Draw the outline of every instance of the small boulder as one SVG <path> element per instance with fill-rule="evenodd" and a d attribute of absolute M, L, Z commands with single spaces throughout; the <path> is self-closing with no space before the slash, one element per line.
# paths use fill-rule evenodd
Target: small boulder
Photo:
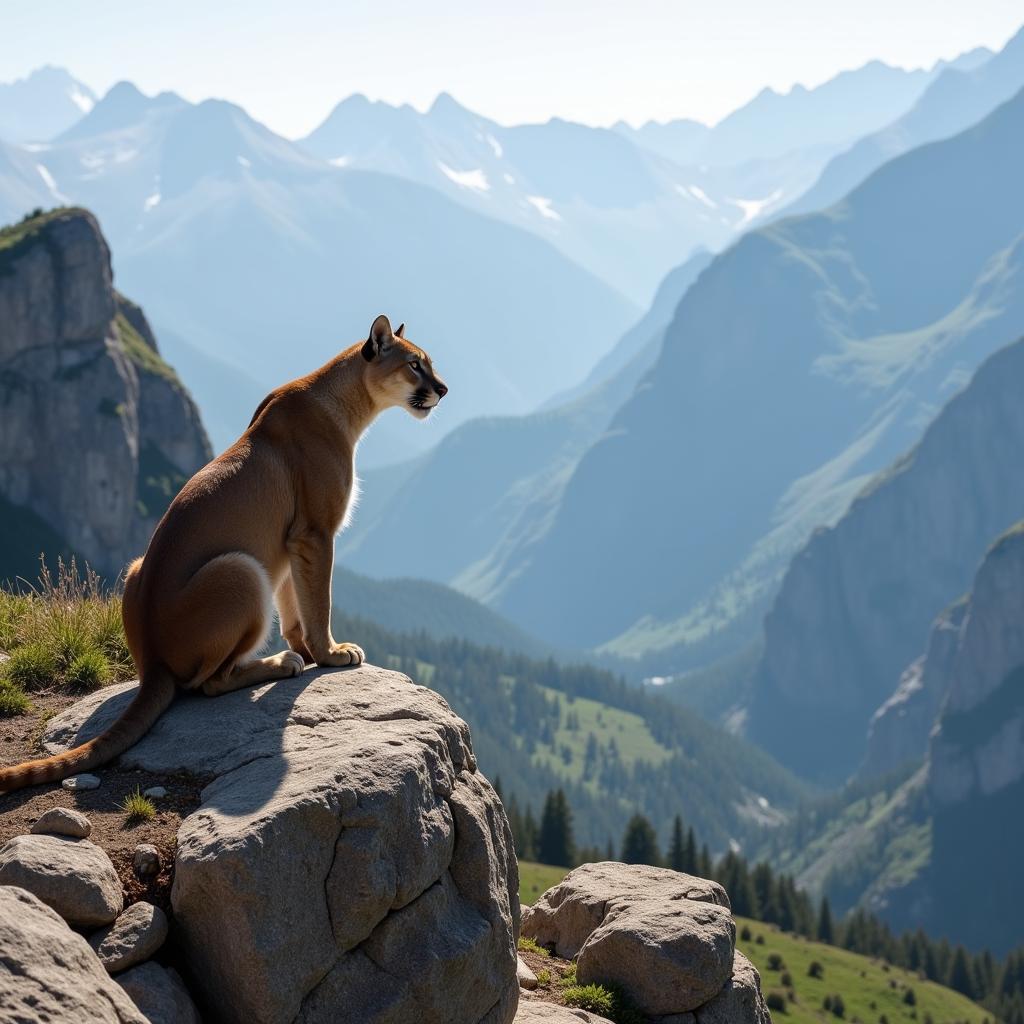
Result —
<path fill-rule="evenodd" d="M 147 789 L 143 792 L 143 796 L 153 799 L 157 799 L 166 797 L 168 792 L 166 788 L 162 786 L 156 786 Z"/>
<path fill-rule="evenodd" d="M 553 944 L 557 955 L 566 959 L 574 959 L 589 936 L 603 921 L 606 914 L 614 907 L 623 908 L 638 902 L 687 900 L 714 904 L 730 910 L 730 904 L 726 891 L 719 883 L 663 868 L 614 862 L 600 862 L 582 865 L 567 874 L 560 883 L 545 892 L 533 906 L 523 910 L 522 934 L 545 946 Z"/>
<path fill-rule="evenodd" d="M 95 927 L 110 924 L 123 909 L 123 894 L 120 881 L 112 863 L 106 853 L 88 840 L 48 835 L 21 835 L 12 839 L 0 849 L 0 885 L 20 886 L 35 895 L 73 926 Z"/>
<path fill-rule="evenodd" d="M 576 1008 L 572 1008 L 539 1001 L 520 1002 L 513 1024 L 580 1024 L 581 1020 L 585 1024 L 612 1024 L 607 1019 L 591 1012 Z"/>
<path fill-rule="evenodd" d="M 164 942 L 168 933 L 168 922 L 163 910 L 149 903 L 139 902 L 126 909 L 112 925 L 90 937 L 90 944 L 109 973 L 121 971 L 147 960 L 157 952 Z"/>
<path fill-rule="evenodd" d="M 591 933 L 578 956 L 577 976 L 581 984 L 616 983 L 639 1009 L 650 1017 L 692 1011 L 717 995 L 732 975 L 735 938 L 735 926 L 730 911 L 718 905 L 694 901 L 653 899 L 610 910 L 599 927 Z"/>
<path fill-rule="evenodd" d="M 732 977 L 717 996 L 696 1011 L 697 1024 L 771 1024 L 772 1018 L 762 995 L 759 974 L 753 964 L 738 950 L 735 954 Z"/>
<path fill-rule="evenodd" d="M 132 968 L 117 977 L 116 981 L 151 1024 L 201 1024 L 200 1016 L 181 978 L 175 970 L 149 962 Z"/>
<path fill-rule="evenodd" d="M 82 790 L 82 791 L 93 790 L 100 786 L 101 780 L 97 776 L 87 773 L 65 778 L 62 782 L 62 788 L 69 791 Z"/>
<path fill-rule="evenodd" d="M 161 867 L 161 859 L 158 849 L 150 844 L 139 844 L 134 851 L 133 862 L 133 870 L 137 878 L 143 881 L 149 880 L 159 874 Z"/>
<path fill-rule="evenodd" d="M 90 820 L 83 814 L 73 809 L 61 807 L 52 807 L 43 813 L 32 826 L 30 830 L 32 834 L 44 834 L 69 836 L 75 838 L 88 838 L 92 828 Z"/>
<path fill-rule="evenodd" d="M 528 990 L 533 990 L 537 988 L 538 984 L 538 979 L 536 975 L 528 965 L 523 961 L 521 957 L 517 957 L 517 972 L 518 984 L 520 988 Z"/>
<path fill-rule="evenodd" d="M 22 888 L 0 885 L 0 977 L 0 1020 L 24 1022 L 32 1021 L 71 1022 L 75 1024 L 147 1024 L 146 1018 L 105 971 L 86 941 L 71 930 L 57 914 L 36 897 Z"/>

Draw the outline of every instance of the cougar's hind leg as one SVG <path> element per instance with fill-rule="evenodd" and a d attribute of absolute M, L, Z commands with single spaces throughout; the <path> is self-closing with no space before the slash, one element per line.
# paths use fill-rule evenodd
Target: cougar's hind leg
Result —
<path fill-rule="evenodd" d="M 288 650 L 272 656 L 256 659 L 245 663 L 237 664 L 227 675 L 216 675 L 206 680 L 201 687 L 204 694 L 208 696 L 216 696 L 242 688 L 298 675 L 305 669 L 304 657 L 294 651 Z"/>
<path fill-rule="evenodd" d="M 189 688 L 201 688 L 207 695 L 216 695 L 246 686 L 296 675 L 305 667 L 301 656 L 289 651 L 268 658 L 256 659 L 254 654 L 265 642 L 272 620 L 273 596 L 269 578 L 263 566 L 252 556 L 241 552 L 231 552 L 213 559 L 196 572 L 179 596 L 174 643 L 176 674 L 190 681 Z"/>

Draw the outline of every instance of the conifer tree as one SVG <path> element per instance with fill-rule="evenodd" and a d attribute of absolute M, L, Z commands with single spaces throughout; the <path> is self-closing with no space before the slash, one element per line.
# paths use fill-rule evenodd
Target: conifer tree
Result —
<path fill-rule="evenodd" d="M 652 824 L 642 815 L 636 812 L 628 823 L 623 837 L 621 861 L 628 864 L 645 864 L 656 865 L 660 864 L 660 852 L 658 848 L 657 836 Z"/>
<path fill-rule="evenodd" d="M 821 941 L 828 944 L 834 944 L 834 930 L 830 906 L 827 896 L 823 896 L 821 900 L 816 931 L 816 937 Z"/>
<path fill-rule="evenodd" d="M 674 819 L 671 839 L 667 862 L 668 867 L 680 872 L 686 871 L 686 848 L 682 820 L 678 813 Z"/>
<path fill-rule="evenodd" d="M 573 830 L 572 814 L 563 790 L 559 789 L 548 793 L 543 809 L 538 844 L 538 853 L 540 861 L 545 864 L 572 867 L 575 863 L 575 849 Z"/>

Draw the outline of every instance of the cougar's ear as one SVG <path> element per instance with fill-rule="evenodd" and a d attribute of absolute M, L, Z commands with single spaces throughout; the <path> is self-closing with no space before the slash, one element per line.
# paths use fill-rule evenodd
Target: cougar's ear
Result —
<path fill-rule="evenodd" d="M 371 361 L 384 353 L 390 344 L 393 334 L 389 320 L 386 315 L 382 314 L 376 318 L 371 326 L 368 338 L 361 349 L 364 360 Z"/>
<path fill-rule="evenodd" d="M 404 338 L 404 333 L 405 325 L 403 322 L 397 329 L 394 333 L 396 337 L 400 338 Z"/>

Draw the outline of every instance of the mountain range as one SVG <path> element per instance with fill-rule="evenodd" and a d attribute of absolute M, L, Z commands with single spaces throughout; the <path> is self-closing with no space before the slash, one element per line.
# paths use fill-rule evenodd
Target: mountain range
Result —
<path fill-rule="evenodd" d="M 963 54 L 951 62 L 938 61 L 929 69 L 906 70 L 874 60 L 857 69 L 841 72 L 812 90 L 798 84 L 785 93 L 766 87 L 747 103 L 711 127 L 689 120 L 662 122 L 649 121 L 636 130 L 620 121 L 614 129 L 639 140 L 644 146 L 682 164 L 728 165 L 751 160 L 774 160 L 794 151 L 848 145 L 882 128 L 909 110 L 929 85 L 950 68 L 970 70 L 984 64 L 993 54 L 983 46 Z"/>
<path fill-rule="evenodd" d="M 370 319 L 382 310 L 408 323 L 410 336 L 425 346 L 451 381 L 451 403 L 444 412 L 449 426 L 485 411 L 523 412 L 585 374 L 594 360 L 637 313 L 628 301 L 530 233 L 474 213 L 425 187 L 389 175 L 336 168 L 273 134 L 226 101 L 190 104 L 171 93 L 148 98 L 124 82 L 111 90 L 84 119 L 33 156 L 52 186 L 50 201 L 80 201 L 95 211 L 112 243 L 120 280 L 143 301 L 158 329 L 168 337 L 170 354 L 208 416 L 218 448 L 238 435 L 251 416 L 253 392 L 207 387 L 209 361 L 241 368 L 240 380 L 252 379 L 258 393 L 310 370 L 365 334 Z M 364 445 L 364 461 L 396 461 L 437 438 L 397 413 L 386 415 Z M 510 294 L 529 295 L 530 302 L 510 301 Z M 188 349 L 172 349 L 178 338 L 187 339 Z"/>
<path fill-rule="evenodd" d="M 935 413 L 988 354 L 1024 330 L 1024 318 L 1015 284 L 1024 214 L 1015 182 L 1021 173 L 1024 102 L 1019 94 L 976 127 L 954 138 L 912 151 L 882 168 L 841 203 L 823 213 L 790 219 L 750 233 L 705 268 L 681 297 L 657 360 L 636 386 L 622 380 L 624 400 L 594 441 L 522 498 L 517 530 L 484 556 L 467 542 L 462 561 L 442 546 L 434 563 L 415 570 L 460 585 L 542 638 L 642 659 L 646 673 L 673 673 L 741 647 L 756 634 L 789 560 L 816 527 L 836 521 L 869 477 L 914 443 Z M 492 498 L 473 492 L 451 491 L 451 507 L 493 519 Z M 475 461 L 450 461 L 451 479 Z"/>

